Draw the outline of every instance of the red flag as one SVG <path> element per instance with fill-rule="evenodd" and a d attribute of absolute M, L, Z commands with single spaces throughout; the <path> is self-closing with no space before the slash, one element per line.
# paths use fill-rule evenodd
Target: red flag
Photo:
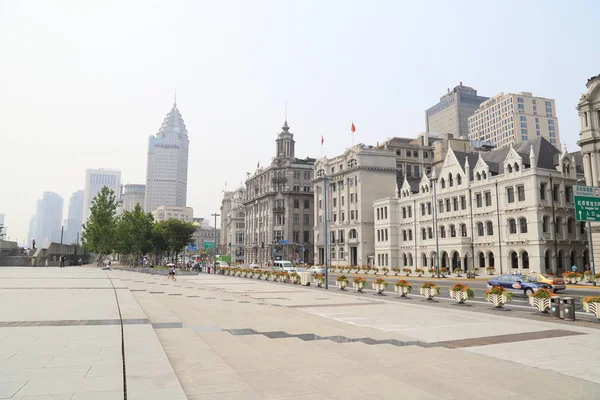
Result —
<path fill-rule="evenodd" d="M 260 168 L 260 160 L 257 164 L 257 169 Z"/>
<path fill-rule="evenodd" d="M 321 141 L 321 145 L 325 144 L 324 143 L 324 138 L 322 134 Z"/>
<path fill-rule="evenodd" d="M 354 124 L 352 121 L 351 130 L 353 132 L 355 132 L 356 129 Z"/>

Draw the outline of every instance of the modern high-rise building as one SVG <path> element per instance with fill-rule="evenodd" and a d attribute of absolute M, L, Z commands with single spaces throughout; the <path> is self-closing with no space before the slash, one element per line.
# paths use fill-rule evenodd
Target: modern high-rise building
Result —
<path fill-rule="evenodd" d="M 90 209 L 93 200 L 105 185 L 114 192 L 117 200 L 119 200 L 121 176 L 121 172 L 118 170 L 104 169 L 86 169 L 86 176 L 83 209 L 83 223 L 86 222 L 90 214 Z"/>
<path fill-rule="evenodd" d="M 123 211 L 133 211 L 136 205 L 140 205 L 143 209 L 145 206 L 145 192 L 146 186 L 142 184 L 127 184 L 123 186 L 123 191 L 121 196 L 122 204 Z"/>
<path fill-rule="evenodd" d="M 81 227 L 83 223 L 83 210 L 85 190 L 80 190 L 75 192 L 74 192 L 70 198 L 69 203 L 68 217 L 65 223 L 65 229 L 63 243 L 70 244 L 80 242 Z"/>
<path fill-rule="evenodd" d="M 556 147 L 560 148 L 559 130 L 554 99 L 535 97 L 530 92 L 522 92 L 517 94 L 507 94 L 501 93 L 484 102 L 480 106 L 469 119 L 468 124 L 469 131 L 468 138 L 473 141 L 486 141 L 500 147 L 516 142 L 521 142 L 541 136 Z"/>
<path fill-rule="evenodd" d="M 152 212 L 160 206 L 170 206 L 185 207 L 187 194 L 188 154 L 189 146 L 188 133 L 184 122 L 175 102 L 172 108 L 165 118 L 156 136 L 150 136 L 148 148 L 145 205 L 146 212 Z"/>
<path fill-rule="evenodd" d="M 171 219 L 176 219 L 185 222 L 193 222 L 193 208 L 189 207 L 169 206 L 159 206 L 152 212 L 155 222 L 165 221 Z"/>
<path fill-rule="evenodd" d="M 468 119 L 478 108 L 480 104 L 489 98 L 477 95 L 477 90 L 467 86 L 463 86 L 461 81 L 460 85 L 451 90 L 441 97 L 439 102 L 426 111 L 426 124 L 427 132 L 438 135 L 442 135 L 450 134 L 457 138 L 468 135 Z"/>
<path fill-rule="evenodd" d="M 33 228 L 33 232 L 30 232 L 31 239 L 36 239 L 37 247 L 44 246 L 51 242 L 60 242 L 61 238 L 61 234 L 63 210 L 63 198 L 59 195 L 53 192 L 44 192 L 43 197 L 37 201 L 35 221 L 30 228 Z"/>

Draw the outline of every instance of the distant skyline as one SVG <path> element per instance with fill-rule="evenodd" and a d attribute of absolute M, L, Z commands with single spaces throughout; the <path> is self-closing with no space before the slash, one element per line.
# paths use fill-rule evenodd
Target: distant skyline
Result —
<path fill-rule="evenodd" d="M 254 173 L 257 162 L 267 165 L 275 153 L 275 140 L 285 117 L 286 100 L 288 124 L 296 139 L 296 156 L 319 157 L 324 136 L 323 155 L 336 156 L 351 144 L 350 122 L 356 124 L 355 143 L 375 144 L 393 136 L 414 137 L 425 130 L 425 110 L 461 81 L 483 96 L 524 91 L 555 100 L 562 141 L 574 152 L 580 126 L 575 107 L 589 77 L 600 73 L 600 57 L 593 32 L 600 10 L 599 2 L 491 1 L 292 1 L 101 1 L 0 1 L 0 75 L 1 150 L 3 170 L 0 191 L 0 213 L 5 214 L 10 238 L 24 241 L 37 201 L 45 191 L 55 192 L 66 198 L 85 187 L 85 170 L 95 167 L 122 170 L 122 183 L 145 183 L 148 136 L 156 134 L 177 90 L 177 104 L 187 126 L 190 141 L 187 203 L 199 218 L 218 211 L 225 182 L 232 191 L 244 181 L 246 172 Z"/>

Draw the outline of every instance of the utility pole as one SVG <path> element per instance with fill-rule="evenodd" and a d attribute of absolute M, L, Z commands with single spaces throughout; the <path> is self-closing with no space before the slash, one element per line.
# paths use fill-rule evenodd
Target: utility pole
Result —
<path fill-rule="evenodd" d="M 324 255 L 325 277 L 325 289 L 328 289 L 328 252 L 327 243 L 328 245 L 327 236 L 328 235 L 327 228 L 327 177 L 324 173 L 323 178 L 323 207 L 324 211 L 323 216 L 323 225 L 324 233 L 323 238 L 324 242 Z"/>

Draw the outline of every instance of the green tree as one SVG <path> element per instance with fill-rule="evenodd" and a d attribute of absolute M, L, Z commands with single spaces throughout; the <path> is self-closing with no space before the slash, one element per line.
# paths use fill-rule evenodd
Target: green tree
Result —
<path fill-rule="evenodd" d="M 168 220 L 157 223 L 155 231 L 158 236 L 162 236 L 163 240 L 166 240 L 168 251 L 170 253 L 174 253 L 176 258 L 182 249 L 193 241 L 192 237 L 197 228 L 192 224 L 194 223 L 185 222 L 175 219 L 170 219 Z"/>
<path fill-rule="evenodd" d="M 128 264 L 133 265 L 145 254 L 153 250 L 153 239 L 154 219 L 151 213 L 145 213 L 138 203 L 132 211 L 125 211 L 118 221 L 116 231 L 116 239 L 115 250 L 125 257 L 123 258 Z"/>
<path fill-rule="evenodd" d="M 113 191 L 104 186 L 97 196 L 93 199 L 88 220 L 82 226 L 82 244 L 85 249 L 91 252 L 98 254 L 98 266 L 102 266 L 102 261 L 106 255 L 111 254 L 114 249 L 115 243 L 115 233 L 117 224 L 116 213 L 116 209 L 117 205 L 115 196 Z"/>

